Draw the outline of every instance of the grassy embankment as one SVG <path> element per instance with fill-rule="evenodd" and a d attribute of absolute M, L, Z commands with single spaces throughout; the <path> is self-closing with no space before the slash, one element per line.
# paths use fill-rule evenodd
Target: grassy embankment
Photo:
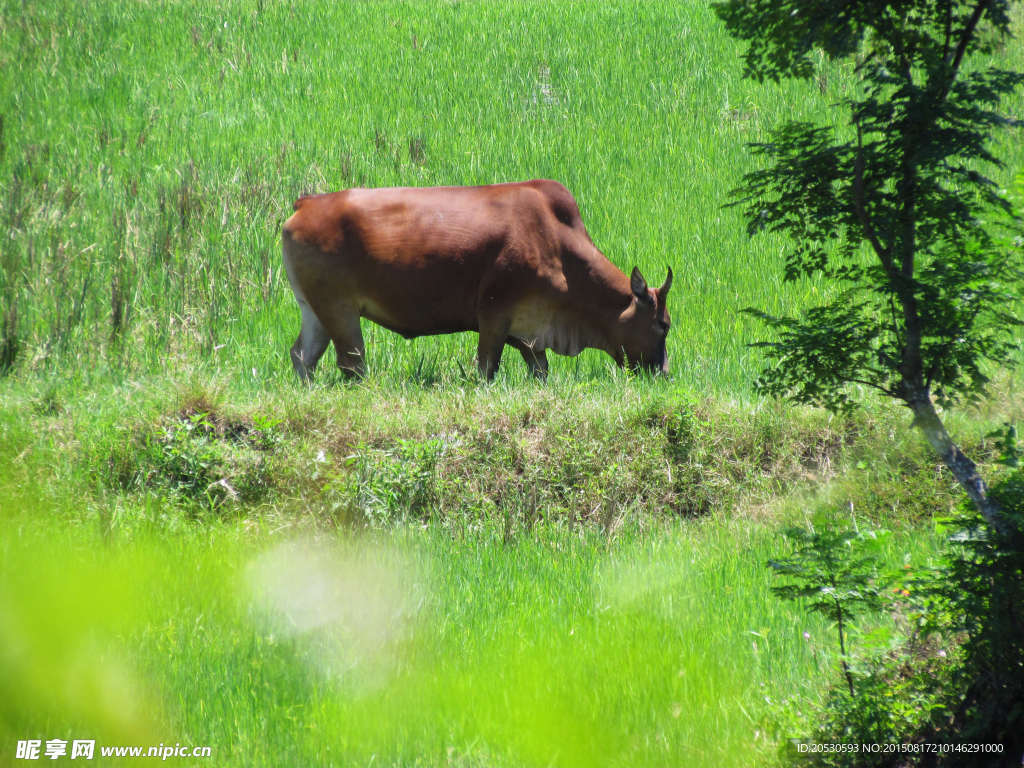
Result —
<path fill-rule="evenodd" d="M 780 285 L 777 239 L 747 240 L 737 214 L 719 208 L 750 163 L 744 145 L 781 119 L 827 116 L 849 81 L 837 68 L 811 83 L 764 87 L 738 79 L 737 51 L 702 4 L 581 5 L 71 5 L 0 2 L 0 269 L 0 409 L 0 503 L 4 514 L 0 684 L 16 694 L 0 703 L 0 764 L 10 761 L 17 738 L 102 738 L 107 743 L 210 743 L 218 765 L 405 764 L 723 765 L 770 760 L 786 716 L 771 701 L 816 695 L 821 670 L 836 665 L 826 628 L 771 598 L 764 560 L 779 547 L 769 533 L 778 520 L 853 503 L 857 514 L 902 529 L 889 550 L 893 563 L 933 553 L 930 522 L 958 498 L 897 413 L 879 408 L 848 421 L 757 402 L 748 393 L 758 359 L 745 345 L 757 331 L 735 312 L 746 305 L 786 312 L 814 300 L 824 284 Z M 513 356 L 490 389 L 464 380 L 475 342 L 468 335 L 407 342 L 368 325 L 369 383 L 339 386 L 328 370 L 312 391 L 294 385 L 286 357 L 298 320 L 278 259 L 278 227 L 298 193 L 351 186 L 471 184 L 535 177 L 559 178 L 576 194 L 594 241 L 621 268 L 638 264 L 654 284 L 673 266 L 672 383 L 620 377 L 597 353 L 554 361 L 551 384 L 535 387 Z M 983 458 L 985 425 L 1020 415 L 1012 395 L 954 428 Z M 1006 180 L 1023 164 L 1020 145 L 1005 141 Z M 280 547 L 294 536 L 318 539 L 312 554 Z M 1002 55 L 1019 68 L 1020 46 L 1012 42 Z"/>

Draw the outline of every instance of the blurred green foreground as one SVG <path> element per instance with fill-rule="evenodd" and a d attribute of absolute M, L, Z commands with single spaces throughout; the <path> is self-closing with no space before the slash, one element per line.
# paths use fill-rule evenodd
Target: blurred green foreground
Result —
<path fill-rule="evenodd" d="M 506 547 L 498 530 L 461 540 L 417 528 L 359 537 L 336 534 L 291 538 L 237 529 L 202 530 L 168 541 L 105 541 L 92 533 L 39 534 L 9 515 L 0 536 L 0 765 L 12 764 L 18 739 L 97 739 L 96 761 L 122 763 L 131 758 L 102 758 L 99 745 L 211 745 L 213 758 L 180 760 L 181 765 L 731 765 L 755 763 L 774 754 L 767 701 L 799 692 L 805 675 L 829 659 L 824 629 L 769 596 L 768 536 L 712 523 L 652 539 L 624 533 L 613 545 L 597 534 L 542 529 Z"/>

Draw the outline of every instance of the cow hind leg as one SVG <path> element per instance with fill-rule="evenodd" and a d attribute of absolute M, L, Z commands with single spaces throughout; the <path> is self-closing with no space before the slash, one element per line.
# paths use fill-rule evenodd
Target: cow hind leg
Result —
<path fill-rule="evenodd" d="M 310 381 L 317 364 L 331 342 L 331 338 L 309 306 L 305 301 L 299 300 L 301 316 L 301 327 L 300 332 L 290 352 L 294 370 L 301 380 Z"/>
<path fill-rule="evenodd" d="M 546 380 L 548 372 L 548 362 L 545 349 L 536 347 L 515 337 L 509 336 L 506 341 L 506 344 L 518 350 L 523 358 L 533 376 L 540 381 Z"/>
<path fill-rule="evenodd" d="M 321 314 L 323 324 L 334 344 L 337 357 L 337 367 L 347 379 L 362 378 L 366 375 L 365 347 L 361 329 L 359 311 L 354 307 L 342 304 L 325 309 Z"/>

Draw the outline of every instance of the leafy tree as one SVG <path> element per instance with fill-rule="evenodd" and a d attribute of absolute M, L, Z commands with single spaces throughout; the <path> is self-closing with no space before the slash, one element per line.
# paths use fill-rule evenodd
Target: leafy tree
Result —
<path fill-rule="evenodd" d="M 745 75 L 757 79 L 810 78 L 824 58 L 849 61 L 858 80 L 855 95 L 845 100 L 849 121 L 835 127 L 791 122 L 774 131 L 767 142 L 751 145 L 767 167 L 747 175 L 732 204 L 743 207 L 751 235 L 764 230 L 787 234 L 791 244 L 784 266 L 787 281 L 818 273 L 834 281 L 838 289 L 830 299 L 796 317 L 776 317 L 749 309 L 776 331 L 776 340 L 761 343 L 770 362 L 757 382 L 760 391 L 841 411 L 852 409 L 849 384 L 861 384 L 904 403 L 936 452 L 994 530 L 1005 531 L 1008 522 L 975 465 L 951 439 L 936 409 L 978 399 L 986 393 L 986 364 L 1007 364 L 1016 348 L 1011 331 L 1022 324 L 1016 313 L 1022 275 L 1022 222 L 1005 193 L 981 169 L 1002 167 L 991 148 L 993 131 L 1018 122 L 999 113 L 1001 102 L 1024 82 L 1023 74 L 971 61 L 972 55 L 988 53 L 1009 30 L 1009 0 L 724 0 L 712 6 L 732 35 L 749 43 L 744 60 Z"/>

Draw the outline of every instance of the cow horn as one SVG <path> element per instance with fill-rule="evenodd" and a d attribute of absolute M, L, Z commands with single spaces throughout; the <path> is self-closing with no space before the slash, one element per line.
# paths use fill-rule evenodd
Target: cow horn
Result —
<path fill-rule="evenodd" d="M 663 302 L 671 287 L 673 279 L 673 273 L 671 267 L 669 267 L 666 279 L 664 283 L 657 291 L 659 297 Z"/>
<path fill-rule="evenodd" d="M 648 293 L 648 284 L 637 267 L 634 267 L 630 276 L 631 289 L 634 295 L 641 301 L 650 301 L 650 296 Z"/>

